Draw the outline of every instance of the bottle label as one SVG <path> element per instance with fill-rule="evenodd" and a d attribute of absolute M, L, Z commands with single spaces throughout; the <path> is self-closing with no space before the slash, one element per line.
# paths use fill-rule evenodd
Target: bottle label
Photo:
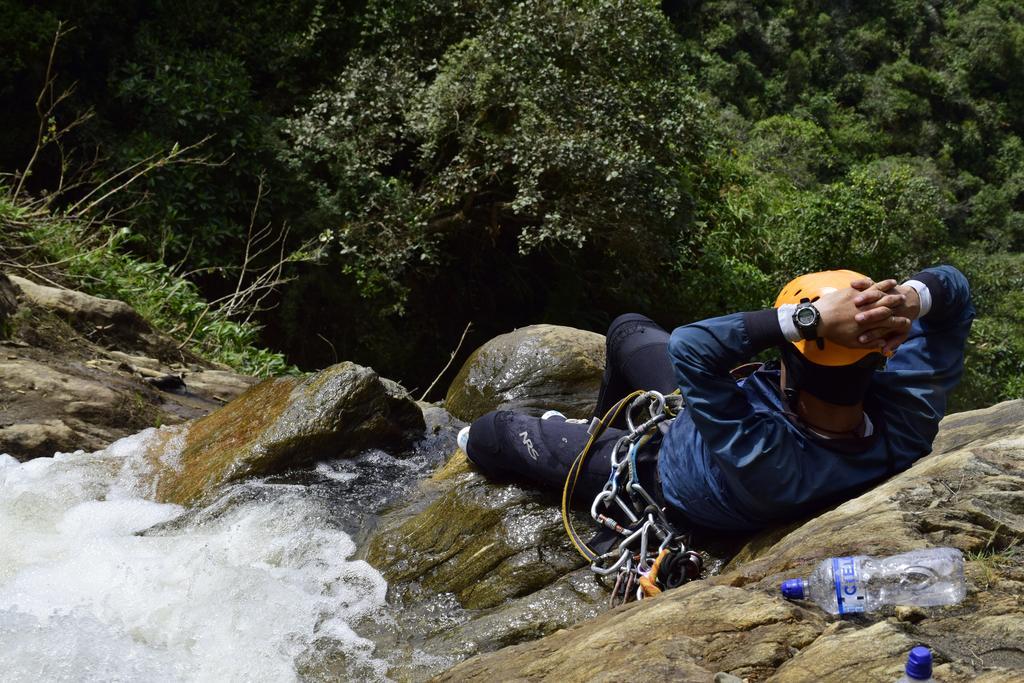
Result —
<path fill-rule="evenodd" d="M 833 558 L 833 574 L 839 615 L 864 612 L 865 594 L 865 589 L 859 569 L 859 564 L 854 557 Z"/>

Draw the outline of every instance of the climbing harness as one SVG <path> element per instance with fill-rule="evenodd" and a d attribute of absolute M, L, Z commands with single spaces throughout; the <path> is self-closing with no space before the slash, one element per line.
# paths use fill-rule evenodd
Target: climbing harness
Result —
<path fill-rule="evenodd" d="M 571 466 L 564 486 L 561 507 L 563 523 L 571 541 L 579 553 L 591 563 L 591 569 L 602 576 L 617 574 L 611 598 L 611 606 L 649 597 L 699 577 L 702 566 L 701 556 L 685 547 L 684 535 L 677 531 L 659 504 L 641 484 L 637 466 L 638 450 L 664 432 L 683 407 L 680 393 L 665 395 L 656 391 L 636 391 L 616 403 L 601 419 L 595 418 L 588 429 L 589 440 Z M 590 514 L 598 526 L 613 533 L 617 542 L 610 550 L 602 553 L 590 547 L 574 529 L 569 510 L 576 483 L 595 442 L 624 409 L 628 432 L 616 442 L 611 454 L 611 466 L 608 480 L 590 507 Z"/>

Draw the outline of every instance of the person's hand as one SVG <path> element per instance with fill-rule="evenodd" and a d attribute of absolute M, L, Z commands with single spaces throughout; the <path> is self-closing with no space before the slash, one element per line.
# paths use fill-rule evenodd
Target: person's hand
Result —
<path fill-rule="evenodd" d="M 892 318 L 904 318 L 911 322 L 920 316 L 920 298 L 916 289 L 905 285 L 896 285 L 894 280 L 887 280 L 880 283 L 874 283 L 868 279 L 853 281 L 850 286 L 862 293 L 853 300 L 859 307 L 865 309 L 854 317 L 859 323 L 869 325 L 884 319 L 888 314 L 880 309 L 886 307 L 890 309 Z M 858 341 L 863 344 L 882 342 L 881 351 L 887 355 L 892 355 L 898 346 L 907 340 L 910 330 L 910 325 L 887 326 L 883 324 L 867 330 L 859 336 Z"/>
<path fill-rule="evenodd" d="M 907 306 L 905 293 L 897 290 L 896 280 L 887 280 L 876 283 L 868 279 L 853 281 L 850 288 L 830 292 L 820 297 L 815 303 L 821 316 L 818 334 L 829 340 L 850 348 L 866 348 L 884 351 L 892 340 L 902 341 L 909 332 L 911 321 L 905 316 L 896 314 L 896 310 L 902 310 Z"/>

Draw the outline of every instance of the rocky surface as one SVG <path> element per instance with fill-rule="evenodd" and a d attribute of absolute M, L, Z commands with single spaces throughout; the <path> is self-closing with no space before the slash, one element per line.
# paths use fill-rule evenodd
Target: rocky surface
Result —
<path fill-rule="evenodd" d="M 980 411 L 951 416 L 943 423 L 934 453 L 880 486 L 790 530 L 754 538 L 718 576 L 665 593 L 657 598 L 620 608 L 544 639 L 472 658 L 441 676 L 439 680 L 618 680 L 651 674 L 671 680 L 708 680 L 719 670 L 750 681 L 889 681 L 897 679 L 907 651 L 916 643 L 931 646 L 936 658 L 936 678 L 943 681 L 1018 680 L 1024 675 L 1024 496 L 1024 401 L 1013 401 Z M 904 608 L 843 620 L 829 617 L 811 603 L 789 603 L 777 595 L 781 579 L 806 575 L 824 557 L 853 554 L 886 555 L 928 546 L 956 546 L 967 554 L 968 597 L 959 605 L 940 608 Z"/>
<path fill-rule="evenodd" d="M 0 271 L 0 340 L 6 339 L 10 334 L 9 319 L 18 309 L 18 290 L 6 274 Z"/>
<path fill-rule="evenodd" d="M 365 527 L 353 529 L 363 555 L 388 577 L 392 615 L 358 630 L 390 654 L 392 679 L 615 681 L 653 675 L 668 680 L 711 680 L 721 671 L 745 681 L 889 681 L 897 679 L 906 653 L 914 644 L 928 644 L 936 655 L 938 681 L 1018 681 L 1024 673 L 1024 400 L 946 418 L 932 454 L 887 482 L 827 512 L 747 539 L 721 573 L 639 603 L 606 610 L 607 587 L 585 568 L 564 537 L 555 496 L 483 479 L 459 451 L 420 484 L 403 483 L 395 496 L 365 494 Z M 368 369 L 345 362 L 305 379 L 276 379 L 247 390 L 253 381 L 181 354 L 173 343 L 138 321 L 120 305 L 0 277 L 0 450 L 24 459 L 61 450 L 93 449 L 147 427 L 158 426 L 147 473 L 155 499 L 190 504 L 214 494 L 230 481 L 311 463 L 317 459 L 360 455 L 343 471 L 332 465 L 327 473 L 351 483 L 373 478 L 383 489 L 396 487 L 392 477 L 429 442 L 438 461 L 464 422 L 497 407 L 587 415 L 598 389 L 605 348 L 601 336 L 548 326 L 526 328 L 484 344 L 467 363 L 449 390 L 446 407 L 414 403 L 402 389 Z M 968 595 L 961 605 L 939 608 L 899 608 L 843 620 L 826 615 L 813 604 L 784 601 L 777 593 L 781 579 L 807 574 L 822 557 L 851 554 L 884 555 L 940 544 L 959 548 L 967 554 Z"/>
<path fill-rule="evenodd" d="M 598 614 L 607 600 L 607 592 L 567 542 L 555 498 L 513 485 L 491 483 L 474 471 L 463 453 L 458 450 L 447 463 L 422 484 L 409 502 L 384 515 L 367 544 L 367 560 L 382 571 L 389 582 L 389 599 L 400 611 L 401 631 L 425 638 L 424 651 L 440 654 L 454 661 L 479 653 L 543 636 Z M 392 673 L 402 680 L 420 680 L 438 669 L 420 666 L 414 661 Z M 438 611 L 445 611 L 445 620 L 433 618 Z"/>
<path fill-rule="evenodd" d="M 502 409 L 517 410 L 539 415 L 550 409 L 558 410 L 570 417 L 586 418 L 593 413 L 604 367 L 605 343 L 602 335 L 566 327 L 550 325 L 533 325 L 496 337 L 476 350 L 462 367 L 447 392 L 445 407 L 453 415 L 465 421 L 471 421 L 492 410 Z"/>
<path fill-rule="evenodd" d="M 57 316 L 89 340 L 109 348 L 120 348 L 170 361 L 181 360 L 181 355 L 174 340 L 154 330 L 150 324 L 129 305 L 121 301 L 96 297 L 77 291 L 42 285 L 21 277 L 11 275 L 10 280 L 21 293 L 21 298 L 32 307 Z"/>
<path fill-rule="evenodd" d="M 385 448 L 401 451 L 412 440 L 423 436 L 425 426 L 421 410 L 400 386 L 381 378 L 371 370 L 346 361 L 303 379 L 279 378 L 265 381 L 214 413 L 190 423 L 162 430 L 146 455 L 152 466 L 151 486 L 156 500 L 187 505 L 196 503 L 228 483 L 248 477 L 267 474 L 307 465 L 322 459 L 351 457 L 368 448 Z"/>
<path fill-rule="evenodd" d="M 56 451 L 95 450 L 147 427 L 175 424 L 208 414 L 247 389 L 255 381 L 178 351 L 176 343 L 155 331 L 126 304 L 35 283 L 0 273 L 0 451 L 22 460 L 51 455 Z"/>

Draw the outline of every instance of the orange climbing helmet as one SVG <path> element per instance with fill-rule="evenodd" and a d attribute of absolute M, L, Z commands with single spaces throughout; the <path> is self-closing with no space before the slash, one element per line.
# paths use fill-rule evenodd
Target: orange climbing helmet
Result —
<path fill-rule="evenodd" d="M 785 343 L 780 349 L 783 361 L 788 371 L 784 393 L 791 403 L 799 390 L 804 390 L 821 399 L 839 405 L 852 405 L 861 401 L 868 390 L 875 371 L 884 365 L 884 356 L 876 350 L 846 347 L 822 338 Z M 853 280 L 865 278 L 861 274 L 848 270 L 833 270 L 802 275 L 789 282 L 780 292 L 775 303 L 776 308 L 786 304 L 813 302 L 832 291 L 848 288 Z"/>
<path fill-rule="evenodd" d="M 832 270 L 802 275 L 790 281 L 780 292 L 773 307 L 777 308 L 784 304 L 796 304 L 815 301 L 825 294 L 849 287 L 852 281 L 866 278 L 862 274 L 849 270 Z M 848 366 L 857 364 L 866 357 L 873 354 L 880 355 L 876 350 L 851 348 L 820 338 L 813 340 L 801 340 L 792 343 L 800 354 L 813 363 L 823 366 Z"/>

